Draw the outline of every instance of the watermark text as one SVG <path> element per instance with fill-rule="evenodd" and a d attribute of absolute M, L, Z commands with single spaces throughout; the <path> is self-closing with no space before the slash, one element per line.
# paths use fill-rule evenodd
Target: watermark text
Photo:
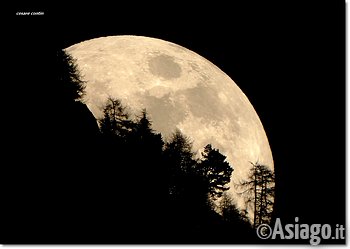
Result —
<path fill-rule="evenodd" d="M 256 232 L 260 239 L 302 239 L 309 240 L 310 245 L 316 245 L 320 244 L 322 239 L 326 240 L 330 239 L 337 240 L 341 239 L 345 239 L 345 229 L 344 225 L 340 225 L 338 224 L 334 227 L 328 224 L 300 224 L 297 216 L 294 224 L 287 224 L 283 225 L 280 219 L 281 218 L 277 218 L 273 227 L 267 224 L 262 224 L 257 227 Z"/>
<path fill-rule="evenodd" d="M 42 11 L 34 11 L 30 12 L 26 11 L 17 11 L 16 14 L 18 16 L 41 16 L 46 14 Z"/>

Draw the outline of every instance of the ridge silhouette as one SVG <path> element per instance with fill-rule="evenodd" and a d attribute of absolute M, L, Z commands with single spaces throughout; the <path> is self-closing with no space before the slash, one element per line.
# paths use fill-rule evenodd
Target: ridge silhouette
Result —
<path fill-rule="evenodd" d="M 20 170 L 9 168 L 9 172 L 24 186 L 14 191 L 15 195 L 8 198 L 11 204 L 9 208 L 18 208 L 17 215 L 5 222 L 8 229 L 2 236 L 6 243 L 14 243 L 19 240 L 25 244 L 135 244 L 146 243 L 151 244 L 256 243 L 256 235 L 246 216 L 239 211 L 226 192 L 233 170 L 220 152 L 209 144 L 205 148 L 201 159 L 195 158 L 189 138 L 176 129 L 169 141 L 164 141 L 162 135 L 154 131 L 146 109 L 142 110 L 133 120 L 120 100 L 109 98 L 103 110 L 104 116 L 97 121 L 81 100 L 84 93 L 85 82 L 83 82 L 72 57 L 61 51 L 56 54 L 56 70 L 52 81 L 55 92 L 47 103 L 49 112 L 41 116 L 34 132 L 41 135 L 35 153 L 30 160 L 33 164 L 20 166 Z"/>

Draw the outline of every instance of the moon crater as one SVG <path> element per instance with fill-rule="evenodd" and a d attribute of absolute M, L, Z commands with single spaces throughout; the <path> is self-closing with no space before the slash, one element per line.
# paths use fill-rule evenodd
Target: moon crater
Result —
<path fill-rule="evenodd" d="M 188 97 L 186 99 L 189 110 L 193 115 L 197 117 L 201 117 L 207 120 L 221 120 L 224 114 L 223 110 L 220 110 L 220 106 L 212 103 L 217 103 L 217 97 L 213 93 L 211 89 L 203 84 L 201 84 L 194 88 L 189 88 L 178 93 Z"/>
<path fill-rule="evenodd" d="M 161 77 L 168 80 L 175 78 L 179 78 L 181 75 L 181 67 L 175 62 L 173 57 L 163 54 L 150 58 L 148 63 L 150 72 L 154 75 L 157 76 Z"/>

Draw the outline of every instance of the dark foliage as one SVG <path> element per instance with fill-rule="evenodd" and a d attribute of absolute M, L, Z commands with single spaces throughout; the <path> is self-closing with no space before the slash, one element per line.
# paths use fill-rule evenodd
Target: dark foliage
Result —
<path fill-rule="evenodd" d="M 250 209 L 254 213 L 253 226 L 257 227 L 261 224 L 270 224 L 273 210 L 274 199 L 275 193 L 275 179 L 274 172 L 270 170 L 267 166 L 257 163 L 253 164 L 248 177 L 248 180 L 242 182 L 239 187 L 244 190 L 240 194 L 245 198 L 247 209 Z"/>
<path fill-rule="evenodd" d="M 62 86 L 57 88 L 57 90 L 61 91 L 60 97 L 65 98 L 71 100 L 81 100 L 84 94 L 85 82 L 83 81 L 77 66 L 75 59 L 73 59 L 71 55 L 67 54 L 64 50 L 58 50 L 56 58 L 56 68 L 58 73 L 55 80 Z"/>
<path fill-rule="evenodd" d="M 204 148 L 204 152 L 202 153 L 203 159 L 198 165 L 198 170 L 205 180 L 207 182 L 209 193 L 213 198 L 221 197 L 223 193 L 230 188 L 226 186 L 224 186 L 230 182 L 231 176 L 233 169 L 226 160 L 226 156 L 222 155 L 217 149 L 213 149 L 211 144 L 209 144 Z"/>
<path fill-rule="evenodd" d="M 80 101 L 84 92 L 84 83 L 72 58 L 60 50 L 57 55 L 57 73 L 52 79 L 57 91 L 53 100 L 50 119 L 41 120 L 40 124 L 46 123 L 44 128 L 39 131 L 48 135 L 39 141 L 38 156 L 29 161 L 36 163 L 18 168 L 21 172 L 17 178 L 27 187 L 13 190 L 14 196 L 8 198 L 13 208 L 25 206 L 25 211 L 18 210 L 17 215 L 3 222 L 9 229 L 2 235 L 6 243 L 17 242 L 19 235 L 22 243 L 71 244 L 154 243 L 251 243 L 254 239 L 244 218 L 238 214 L 233 204 L 226 201 L 221 215 L 215 203 L 224 195 L 233 170 L 219 151 L 210 145 L 205 146 L 202 160 L 195 159 L 190 139 L 177 130 L 167 142 L 152 129 L 152 121 L 145 109 L 133 119 L 119 99 L 109 98 L 103 110 L 103 117 L 97 121 L 85 104 Z"/>

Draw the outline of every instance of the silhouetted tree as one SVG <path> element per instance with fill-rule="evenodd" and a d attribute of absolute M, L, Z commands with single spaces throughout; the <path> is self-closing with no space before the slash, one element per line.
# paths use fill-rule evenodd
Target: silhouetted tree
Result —
<path fill-rule="evenodd" d="M 256 233 L 254 229 L 252 229 L 251 225 L 247 216 L 246 210 L 241 210 L 237 208 L 235 202 L 228 192 L 224 192 L 222 196 L 219 200 L 219 204 L 218 207 L 222 216 L 223 222 L 220 226 L 221 232 L 224 236 L 223 240 L 229 243 L 235 242 L 236 243 L 240 243 L 248 241 L 251 243 L 253 243 L 256 237 Z"/>
<path fill-rule="evenodd" d="M 246 204 L 249 209 L 253 210 L 254 214 L 253 222 L 253 226 L 256 227 L 263 223 L 270 223 L 273 209 L 275 184 L 274 172 L 270 170 L 267 166 L 257 163 L 253 164 L 252 162 L 253 167 L 251 168 L 249 173 L 248 180 L 241 183 L 239 187 L 243 189 L 243 190 L 240 194 L 244 196 Z"/>
<path fill-rule="evenodd" d="M 103 111 L 103 118 L 99 119 L 100 129 L 102 134 L 106 136 L 112 137 L 116 137 L 120 139 L 125 141 L 127 137 L 131 132 L 133 130 L 134 124 L 129 118 L 129 114 L 126 111 L 124 107 L 119 99 L 116 99 L 109 97 Z"/>
<path fill-rule="evenodd" d="M 223 193 L 229 189 L 229 187 L 225 185 L 230 182 L 231 174 L 232 176 L 233 169 L 226 160 L 226 156 L 221 154 L 218 149 L 213 149 L 211 144 L 209 144 L 204 148 L 204 152 L 202 153 L 203 159 L 202 161 L 198 163 L 197 168 L 200 173 L 206 181 L 208 185 L 208 191 L 211 197 L 215 199 L 222 196 Z"/>
<path fill-rule="evenodd" d="M 152 128 L 152 122 L 148 116 L 147 112 L 144 108 L 135 122 L 131 137 L 130 145 L 135 155 L 133 161 L 137 170 L 139 171 L 140 182 L 144 185 L 140 187 L 148 193 L 148 198 L 162 198 L 163 200 L 166 192 L 165 179 L 165 171 L 162 162 L 163 142 L 161 134 L 155 132 Z"/>
<path fill-rule="evenodd" d="M 60 97 L 73 100 L 81 100 L 84 94 L 85 86 L 85 81 L 83 80 L 75 60 L 74 58 L 63 50 L 58 50 L 56 59 L 57 73 L 57 80 L 56 78 L 57 83 L 62 85 L 57 87 L 57 90 L 61 90 Z"/>
<path fill-rule="evenodd" d="M 219 202 L 219 208 L 223 218 L 226 222 L 235 223 L 240 223 L 247 222 L 247 219 L 246 214 L 244 211 L 240 211 L 236 206 L 234 201 L 230 195 L 226 192 L 224 192 Z"/>
<path fill-rule="evenodd" d="M 183 172 L 187 172 L 192 168 L 195 163 L 195 162 L 194 158 L 193 160 L 194 154 L 192 150 L 192 143 L 189 138 L 182 134 L 180 130 L 177 129 L 173 134 L 170 140 L 170 141 L 165 144 L 164 154 L 170 159 L 174 162 L 174 164 L 177 169 L 175 170 L 180 170 Z"/>
<path fill-rule="evenodd" d="M 151 135 L 151 136 L 154 135 L 154 131 L 152 128 L 152 123 L 150 120 L 146 109 L 143 109 L 141 113 L 140 117 L 139 117 L 135 127 L 136 129 L 136 134 L 138 134 L 141 140 Z"/>
<path fill-rule="evenodd" d="M 164 153 L 164 158 L 168 173 L 169 193 L 170 197 L 175 199 L 179 197 L 183 193 L 184 189 L 184 179 L 187 173 L 191 172 L 196 163 L 193 158 L 194 154 L 192 151 L 192 144 L 188 137 L 184 136 L 178 129 L 173 134 L 170 141 L 165 144 Z"/>
<path fill-rule="evenodd" d="M 161 134 L 154 131 L 152 127 L 152 122 L 148 116 L 146 109 L 144 109 L 133 125 L 132 134 L 132 146 L 137 149 L 138 152 L 142 154 L 143 160 L 147 159 L 147 161 L 157 161 L 157 166 L 162 156 L 164 142 L 163 142 Z M 154 163 L 152 163 L 152 164 L 154 167 Z"/>

